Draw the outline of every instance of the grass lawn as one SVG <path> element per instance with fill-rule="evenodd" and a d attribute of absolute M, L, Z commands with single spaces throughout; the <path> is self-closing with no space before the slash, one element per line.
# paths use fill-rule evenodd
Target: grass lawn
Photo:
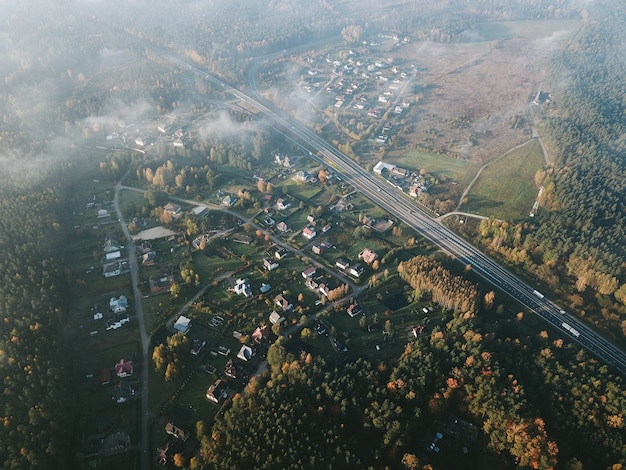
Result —
<path fill-rule="evenodd" d="M 434 176 L 439 178 L 444 176 L 460 184 L 461 186 L 466 187 L 471 181 L 479 167 L 477 163 L 466 160 L 458 159 L 431 154 L 415 150 L 410 150 L 402 156 L 389 157 L 388 160 L 402 167 L 418 170 L 422 169 Z"/>
<path fill-rule="evenodd" d="M 302 200 L 307 201 L 315 197 L 318 193 L 322 191 L 319 185 L 310 183 L 306 183 L 295 181 L 291 178 L 287 178 L 281 185 L 285 190 L 288 194 L 296 197 Z"/>
<path fill-rule="evenodd" d="M 120 207 L 124 217 L 127 220 L 135 216 L 136 208 L 144 205 L 149 206 L 145 198 L 143 193 L 138 192 L 134 191 L 120 191 L 119 195 L 120 201 Z"/>
<path fill-rule="evenodd" d="M 509 153 L 501 159 L 486 167 L 468 194 L 468 203 L 461 206 L 462 210 L 482 215 L 495 217 L 506 220 L 511 220 L 527 216 L 531 209 L 538 191 L 534 183 L 535 172 L 545 163 L 539 142 L 535 139 L 527 144 Z"/>

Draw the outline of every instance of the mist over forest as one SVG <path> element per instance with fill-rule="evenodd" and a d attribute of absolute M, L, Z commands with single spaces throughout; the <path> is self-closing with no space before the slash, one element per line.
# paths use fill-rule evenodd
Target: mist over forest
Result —
<path fill-rule="evenodd" d="M 355 194 L 355 213 L 338 214 L 336 204 L 353 196 L 320 160 L 301 145 L 288 128 L 236 97 L 229 87 L 268 101 L 277 111 L 310 129 L 370 172 L 380 160 L 407 167 L 424 189 L 418 202 L 431 215 L 507 209 L 485 203 L 477 191 L 461 198 L 462 186 L 515 148 L 540 136 L 545 154 L 524 183 L 537 198 L 536 212 L 507 218 L 484 211 L 473 221 L 453 214 L 447 226 L 556 301 L 570 314 L 623 350 L 626 346 L 626 93 L 626 7 L 621 0 L 400 0 L 389 3 L 371 0 L 195 0 L 70 0 L 25 2 L 0 0 L 0 372 L 3 382 L 0 404 L 0 468 L 373 468 L 506 468 L 619 469 L 626 465 L 626 396 L 622 372 L 556 331 L 394 217 Z M 134 236 L 143 222 L 171 230 L 175 246 L 152 242 L 165 261 L 144 265 L 136 287 L 126 273 L 107 279 L 103 240 L 123 236 L 113 202 L 121 195 L 121 215 Z M 264 325 L 271 331 L 271 342 L 258 342 L 268 369 L 246 381 L 232 379 L 232 392 L 221 409 L 208 402 L 208 387 L 226 376 L 196 372 L 200 365 L 223 362 L 207 356 L 224 343 L 238 348 L 252 343 L 251 333 Z M 513 97 L 494 113 L 479 95 L 454 117 L 437 120 L 436 106 L 476 89 L 463 74 L 475 67 L 481 84 L 514 81 L 500 63 L 489 70 L 478 66 L 509 54 L 511 71 L 526 69 L 525 96 Z M 124 334 L 90 326 L 96 307 L 122 294 L 144 305 L 149 344 L 144 357 L 136 319 Z M 98 379 L 122 354 L 139 366 L 131 380 L 138 394 L 123 405 L 111 403 L 111 385 Z M 171 334 L 168 323 L 201 288 L 208 289 L 192 306 L 194 324 L 225 316 L 227 325 L 210 339 L 204 325 L 188 337 Z M 329 244 L 342 257 L 312 251 L 294 234 L 317 218 L 333 230 Z M 333 297 L 303 290 L 306 267 L 335 273 Z M 372 245 L 380 259 L 365 265 L 367 280 L 336 268 L 335 261 L 359 256 Z M 297 305 L 285 322 L 297 333 L 268 324 L 275 294 L 282 293 Z M 276 162 L 288 154 L 300 156 L 317 186 L 293 180 Z M 249 303 L 234 295 L 225 272 L 252 277 L 256 296 Z M 272 277 L 263 263 L 274 256 L 275 239 L 293 247 L 292 259 Z M 150 379 L 150 436 L 143 436 L 140 374 Z M 109 455 L 93 446 L 120 431 L 130 436 L 123 453 Z M 363 320 L 346 321 L 345 305 L 326 303 L 329 298 L 364 304 Z M 187 447 L 162 429 L 175 420 L 191 434 Z M 382 82 L 401 74 L 408 86 L 389 80 L 394 107 L 383 98 Z M 379 233 L 365 221 L 388 218 L 394 229 Z M 151 281 L 170 277 L 173 283 L 157 297 Z M 212 208 L 207 218 L 193 217 L 191 202 Z M 280 233 L 265 221 L 293 223 L 295 232 Z M 451 91 L 436 80 L 459 76 L 461 86 Z M 358 60 L 373 62 L 361 75 L 349 76 Z M 166 202 L 184 206 L 182 219 L 164 209 Z M 209 342 L 199 355 L 188 353 L 198 338 Z M 183 395 L 196 415 L 177 413 Z M 396 295 L 408 304 L 393 309 L 385 302 Z M 535 39 L 524 35 L 508 24 L 538 32 Z M 96 218 L 95 209 L 107 211 L 107 224 Z M 277 197 L 293 204 L 276 211 Z M 266 282 L 272 297 L 256 293 Z M 528 50 L 538 51 L 536 63 L 527 58 Z M 230 336 L 235 328 L 244 332 L 236 341 Z"/>

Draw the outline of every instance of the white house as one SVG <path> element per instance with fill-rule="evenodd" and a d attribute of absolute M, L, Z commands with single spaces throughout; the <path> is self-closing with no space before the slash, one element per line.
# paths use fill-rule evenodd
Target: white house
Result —
<path fill-rule="evenodd" d="M 191 327 L 191 319 L 188 318 L 182 315 L 181 315 L 173 325 L 175 330 L 179 332 L 181 332 L 186 335 L 189 331 Z"/>

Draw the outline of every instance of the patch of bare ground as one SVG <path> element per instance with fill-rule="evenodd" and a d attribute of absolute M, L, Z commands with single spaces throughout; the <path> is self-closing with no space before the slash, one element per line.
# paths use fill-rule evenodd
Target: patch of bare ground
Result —
<path fill-rule="evenodd" d="M 531 41 L 518 39 L 485 43 L 457 44 L 424 44 L 416 50 L 415 62 L 421 71 L 421 79 L 426 85 L 415 111 L 406 119 L 401 136 L 408 145 L 422 150 L 455 158 L 469 159 L 482 163 L 500 155 L 507 150 L 531 137 L 531 131 L 526 119 L 526 104 L 540 82 L 541 64 L 547 53 Z"/>

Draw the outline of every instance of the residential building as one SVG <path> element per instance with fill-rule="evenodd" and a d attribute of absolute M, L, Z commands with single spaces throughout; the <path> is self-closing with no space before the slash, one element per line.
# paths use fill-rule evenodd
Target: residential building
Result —
<path fill-rule="evenodd" d="M 316 268 L 312 266 L 308 268 L 301 273 L 304 279 L 310 278 L 315 275 L 316 271 Z"/>
<path fill-rule="evenodd" d="M 271 271 L 279 267 L 279 263 L 270 259 L 264 257 L 263 262 L 263 266 L 267 271 Z"/>
<path fill-rule="evenodd" d="M 123 378 L 128 377 L 132 375 L 134 370 L 133 361 L 125 361 L 124 359 L 120 359 L 120 360 L 115 366 L 115 372 L 118 377 Z"/>
<path fill-rule="evenodd" d="M 189 331 L 191 327 L 191 319 L 188 318 L 182 315 L 176 320 L 176 321 L 173 326 L 174 328 L 177 332 L 181 332 L 186 335 Z"/>
<path fill-rule="evenodd" d="M 336 266 L 343 270 L 347 269 L 350 265 L 350 260 L 344 257 L 341 257 L 336 260 Z"/>
<path fill-rule="evenodd" d="M 360 259 L 367 264 L 370 265 L 375 261 L 378 259 L 378 254 L 368 248 L 364 248 L 359 254 L 358 257 Z"/>
<path fill-rule="evenodd" d="M 294 307 L 293 306 L 281 293 L 274 298 L 274 303 L 278 306 L 284 311 L 288 311 L 292 309 Z"/>
<path fill-rule="evenodd" d="M 302 232 L 303 237 L 310 240 L 312 239 L 316 236 L 316 232 L 313 227 L 309 226 L 308 226 L 304 228 Z"/>
<path fill-rule="evenodd" d="M 256 351 L 251 347 L 247 345 L 242 345 L 237 355 L 237 358 L 245 362 L 249 361 L 256 353 Z"/>
<path fill-rule="evenodd" d="M 219 378 L 214 384 L 209 387 L 206 393 L 206 398 L 217 405 L 222 399 L 227 397 L 227 386 L 226 382 Z"/>
<path fill-rule="evenodd" d="M 165 427 L 166 433 L 184 442 L 190 437 L 190 433 L 175 425 L 171 422 L 168 422 Z"/>

